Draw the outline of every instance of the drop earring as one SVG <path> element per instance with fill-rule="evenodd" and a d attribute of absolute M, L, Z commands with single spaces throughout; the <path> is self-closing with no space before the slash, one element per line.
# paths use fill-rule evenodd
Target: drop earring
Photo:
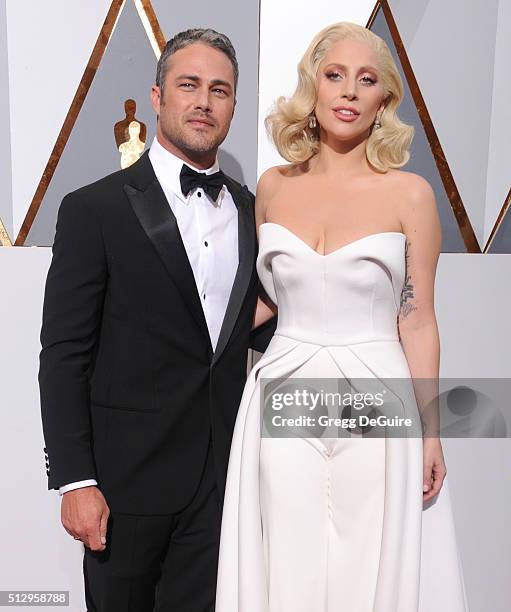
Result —
<path fill-rule="evenodd" d="M 312 114 L 309 116 L 308 127 L 311 129 L 313 129 L 317 127 L 317 122 L 316 118 L 314 114 Z"/>
<path fill-rule="evenodd" d="M 378 117 L 377 117 L 373 124 L 373 128 L 376 129 L 382 128 L 381 127 L 381 123 Z"/>

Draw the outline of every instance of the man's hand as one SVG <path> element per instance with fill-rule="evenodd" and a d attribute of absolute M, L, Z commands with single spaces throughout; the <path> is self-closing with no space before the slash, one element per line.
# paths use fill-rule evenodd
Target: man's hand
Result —
<path fill-rule="evenodd" d="M 64 492 L 61 507 L 61 517 L 62 523 L 67 532 L 76 539 L 80 540 L 93 551 L 103 551 L 106 547 L 106 536 L 108 519 L 110 512 L 103 494 L 95 485 Z"/>

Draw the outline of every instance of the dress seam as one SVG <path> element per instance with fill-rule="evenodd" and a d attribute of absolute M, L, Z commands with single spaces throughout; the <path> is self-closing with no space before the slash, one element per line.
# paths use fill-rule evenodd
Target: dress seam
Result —
<path fill-rule="evenodd" d="M 372 339 L 361 341 L 342 344 L 332 343 L 322 345 L 316 342 L 308 342 L 308 341 L 284 334 L 280 333 L 276 331 L 273 335 L 293 340 L 301 344 L 310 344 L 316 346 L 333 347 L 337 346 L 341 347 L 345 347 L 354 346 L 360 344 L 372 343 L 379 342 L 393 342 L 400 343 L 398 338 Z"/>

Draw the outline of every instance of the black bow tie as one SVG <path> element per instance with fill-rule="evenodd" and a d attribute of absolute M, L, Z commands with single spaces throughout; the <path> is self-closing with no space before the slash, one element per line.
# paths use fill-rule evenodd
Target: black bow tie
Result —
<path fill-rule="evenodd" d="M 195 171 L 187 165 L 183 164 L 180 174 L 180 182 L 183 195 L 187 196 L 190 191 L 197 187 L 202 187 L 204 190 L 211 198 L 215 203 L 224 184 L 225 176 L 223 172 L 219 171 L 208 175 L 204 173 Z"/>

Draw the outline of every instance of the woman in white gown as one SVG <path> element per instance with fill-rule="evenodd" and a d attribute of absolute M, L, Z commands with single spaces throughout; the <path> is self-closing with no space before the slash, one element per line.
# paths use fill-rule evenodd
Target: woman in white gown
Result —
<path fill-rule="evenodd" d="M 421 418 L 425 434 L 386 435 L 263 436 L 260 404 L 262 380 L 298 378 L 380 382 L 390 389 L 392 380 L 438 379 L 439 345 L 433 302 L 434 277 L 441 244 L 441 232 L 433 191 L 422 177 L 398 169 L 408 161 L 413 128 L 402 123 L 395 114 L 404 94 L 401 80 L 385 41 L 356 24 L 342 23 L 327 27 L 314 38 L 299 65 L 299 83 L 291 99 L 280 98 L 267 123 L 279 151 L 291 164 L 267 170 L 259 181 L 256 200 L 256 221 L 259 237 L 258 274 L 269 299 L 259 302 L 255 324 L 259 324 L 278 310 L 278 326 L 267 350 L 248 376 L 234 431 L 224 501 L 216 602 L 216 612 L 464 612 L 468 611 L 453 522 L 436 412 L 427 416 L 423 406 L 408 396 L 408 415 Z"/>

